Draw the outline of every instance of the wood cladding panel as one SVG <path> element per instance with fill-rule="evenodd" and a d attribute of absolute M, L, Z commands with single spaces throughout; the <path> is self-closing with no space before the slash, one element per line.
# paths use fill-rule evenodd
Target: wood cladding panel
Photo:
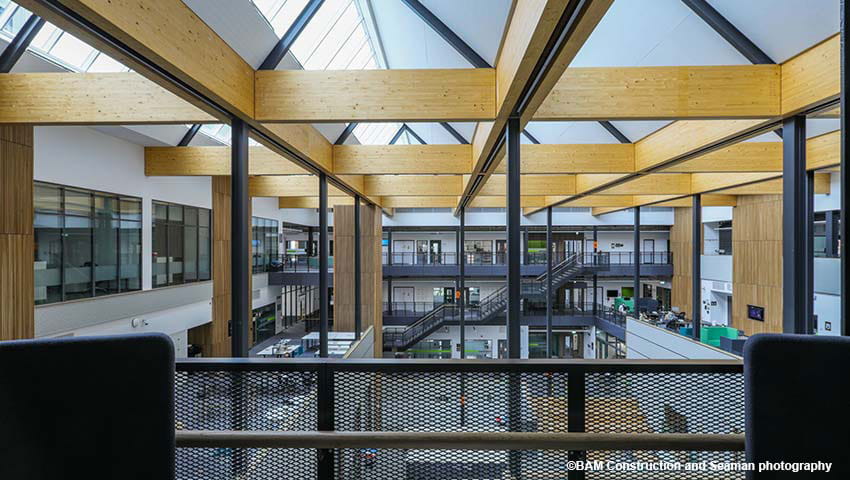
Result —
<path fill-rule="evenodd" d="M 361 286 L 361 306 L 362 332 L 371 326 L 375 327 L 375 357 L 381 357 L 383 348 L 382 341 L 382 286 L 383 276 L 381 252 L 382 228 L 381 210 L 375 207 L 361 205 L 360 227 L 361 231 L 361 273 L 359 281 Z M 334 243 L 334 331 L 354 331 L 354 285 L 356 281 L 354 273 L 354 206 L 340 205 L 334 209 L 333 239 Z"/>
<path fill-rule="evenodd" d="M 673 263 L 673 275 L 671 283 L 671 305 L 678 308 L 683 312 L 690 312 L 692 293 L 691 284 L 692 212 L 692 208 L 674 208 L 674 222 L 670 230 L 670 247 Z"/>
<path fill-rule="evenodd" d="M 485 68 L 469 69 L 345 70 L 341 71 L 275 70 L 256 72 L 256 119 L 263 122 L 288 122 L 297 123 L 322 122 L 441 121 L 493 120 L 495 113 L 495 70 Z"/>
<path fill-rule="evenodd" d="M 32 126 L 20 126 L 0 125 L 0 199 L 2 203 L 0 210 L 0 341 L 30 338 L 34 337 L 34 281 L 33 258 L 34 245 L 33 230 L 33 132 Z"/>
<path fill-rule="evenodd" d="M 0 123 L 51 125 L 212 123 L 217 121 L 215 118 L 137 73 L 25 73 L 0 75 Z"/>
<path fill-rule="evenodd" d="M 738 204 L 733 211 L 733 304 L 732 319 L 734 327 L 744 331 L 748 335 L 767 332 L 782 333 L 782 195 L 755 195 L 739 197 Z M 747 304 L 765 307 L 765 321 L 761 322 L 749 319 L 747 315 Z"/>
<path fill-rule="evenodd" d="M 780 67 L 776 65 L 739 65 L 733 66 L 620 67 L 571 68 L 566 71 L 534 115 L 534 120 L 609 120 L 741 118 L 773 117 L 780 114 Z"/>

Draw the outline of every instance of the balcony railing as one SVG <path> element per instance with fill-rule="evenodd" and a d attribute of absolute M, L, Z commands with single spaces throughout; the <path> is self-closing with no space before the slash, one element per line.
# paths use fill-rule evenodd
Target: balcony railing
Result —
<path fill-rule="evenodd" d="M 620 471 L 581 472 L 568 460 L 630 463 L 743 462 L 744 394 L 741 362 L 601 361 L 485 361 L 377 360 L 359 361 L 201 359 L 178 362 L 175 382 L 177 443 L 177 479 L 230 479 L 457 478 L 625 478 Z M 654 472 L 646 478 L 681 478 L 681 472 Z M 743 472 L 723 472 L 710 478 L 743 478 Z"/>
<path fill-rule="evenodd" d="M 407 265 L 430 266 L 457 265 L 458 256 L 456 252 L 436 253 L 392 252 L 392 265 Z M 507 254 L 503 252 L 466 252 L 465 257 L 466 265 L 506 265 Z M 647 264 L 664 265 L 672 263 L 672 253 L 666 251 L 640 252 L 641 264 Z M 623 265 L 634 264 L 635 253 L 630 251 L 616 251 L 612 252 L 599 252 L 606 253 L 610 256 L 610 263 L 614 265 Z M 530 252 L 523 258 L 523 265 L 546 265 L 547 252 Z M 569 252 L 558 251 L 553 253 L 553 263 L 557 265 L 573 253 Z M 382 264 L 387 265 L 389 256 L 387 252 L 382 252 Z"/>
<path fill-rule="evenodd" d="M 300 255 L 294 254 L 277 255 L 271 259 L 269 267 L 269 272 L 309 273 L 319 271 L 319 257 L 315 256 Z M 332 269 L 334 264 L 334 256 L 329 256 L 329 269 Z"/>

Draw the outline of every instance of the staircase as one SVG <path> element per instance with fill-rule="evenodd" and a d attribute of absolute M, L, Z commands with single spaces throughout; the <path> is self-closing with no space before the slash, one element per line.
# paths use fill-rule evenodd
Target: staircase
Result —
<path fill-rule="evenodd" d="M 406 350 L 422 340 L 443 326 L 448 321 L 458 321 L 460 316 L 460 310 L 457 304 L 442 304 L 403 329 L 393 330 L 384 330 L 383 335 L 383 347 L 385 351 L 395 350 L 400 351 Z M 475 306 L 468 306 L 465 310 L 465 320 L 479 323 L 487 321 L 504 312 L 507 305 L 507 287 L 503 286 L 483 299 Z"/>

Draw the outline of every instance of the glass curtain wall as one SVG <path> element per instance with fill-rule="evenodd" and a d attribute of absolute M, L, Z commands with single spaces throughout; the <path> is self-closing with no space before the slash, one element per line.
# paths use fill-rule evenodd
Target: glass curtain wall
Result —
<path fill-rule="evenodd" d="M 269 272 L 271 264 L 278 261 L 279 249 L 278 230 L 279 222 L 275 220 L 258 217 L 252 217 L 252 243 L 253 273 Z"/>
<path fill-rule="evenodd" d="M 153 206 L 152 239 L 152 287 L 159 287 L 210 280 L 211 276 L 211 234 L 210 229 L 211 211 L 208 209 L 154 201 Z"/>
<path fill-rule="evenodd" d="M 34 246 L 35 304 L 39 305 L 141 290 L 141 199 L 39 182 L 34 183 Z"/>

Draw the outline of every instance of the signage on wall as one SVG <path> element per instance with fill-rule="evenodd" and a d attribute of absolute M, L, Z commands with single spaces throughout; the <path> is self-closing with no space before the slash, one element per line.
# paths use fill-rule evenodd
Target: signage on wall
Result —
<path fill-rule="evenodd" d="M 747 314 L 748 318 L 753 320 L 760 321 L 764 322 L 764 317 L 765 311 L 764 307 L 757 306 L 751 305 L 747 305 Z"/>

